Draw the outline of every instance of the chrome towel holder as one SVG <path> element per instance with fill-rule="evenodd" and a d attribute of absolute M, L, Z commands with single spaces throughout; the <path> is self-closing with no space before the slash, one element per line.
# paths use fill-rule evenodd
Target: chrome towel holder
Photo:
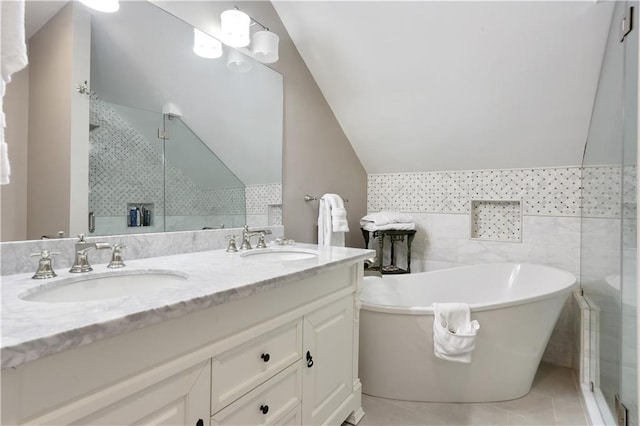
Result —
<path fill-rule="evenodd" d="M 312 201 L 316 201 L 322 199 L 322 197 L 313 196 L 313 195 L 306 194 L 304 197 L 304 201 L 307 202 Z M 347 198 L 341 197 L 344 203 L 349 201 Z"/>

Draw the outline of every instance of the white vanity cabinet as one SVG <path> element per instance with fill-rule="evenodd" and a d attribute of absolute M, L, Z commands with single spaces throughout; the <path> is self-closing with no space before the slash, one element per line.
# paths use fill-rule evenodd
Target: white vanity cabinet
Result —
<path fill-rule="evenodd" d="M 353 393 L 354 383 L 352 370 L 353 364 L 352 354 L 354 349 L 354 315 L 353 300 L 346 297 L 338 301 L 312 312 L 304 318 L 304 355 L 303 362 L 304 366 L 302 396 L 303 402 L 303 424 L 307 425 L 318 424 L 323 424 L 340 406 Z"/>
<path fill-rule="evenodd" d="M 362 280 L 362 263 L 332 267 L 300 280 L 274 286 L 251 295 L 52 355 L 2 371 L 2 424 L 167 425 L 293 425 L 340 424 L 346 420 L 356 424 L 363 415 L 361 408 L 361 386 L 357 376 L 359 291 Z"/>

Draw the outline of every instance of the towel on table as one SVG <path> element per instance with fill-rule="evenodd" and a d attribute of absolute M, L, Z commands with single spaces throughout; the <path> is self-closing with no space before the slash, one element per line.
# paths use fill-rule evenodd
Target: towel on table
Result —
<path fill-rule="evenodd" d="M 345 233 L 349 230 L 346 216 L 346 212 L 342 198 L 336 194 L 324 194 L 320 199 L 318 222 L 318 244 L 328 246 L 340 246 L 344 247 L 345 243 Z"/>
<path fill-rule="evenodd" d="M 475 348 L 475 342 L 477 331 L 480 327 L 479 323 L 476 320 L 470 321 L 470 309 L 468 304 L 464 303 L 434 303 L 432 306 L 434 311 L 433 334 L 434 355 L 439 358 L 446 360 L 465 363 L 471 363 L 471 353 Z"/>
<path fill-rule="evenodd" d="M 25 39 L 24 16 L 25 5 L 24 0 L 16 0 L 14 1 L 0 1 L 0 72 L 1 76 L 0 83 L 0 184 L 8 184 L 10 181 L 10 166 L 7 145 L 5 141 L 4 130 L 6 124 L 2 104 L 2 100 L 5 93 L 6 86 L 11 80 L 11 75 L 25 67 L 28 63 Z"/>
<path fill-rule="evenodd" d="M 362 229 L 372 232 L 376 231 L 393 230 L 415 230 L 416 228 L 415 223 L 392 223 L 378 226 L 372 222 L 369 222 L 362 225 Z"/>
<path fill-rule="evenodd" d="M 363 227 L 368 224 L 372 224 L 376 226 L 382 226 L 395 223 L 408 223 L 412 221 L 411 215 L 395 212 L 386 212 L 377 212 L 369 214 L 361 218 L 360 225 Z"/>

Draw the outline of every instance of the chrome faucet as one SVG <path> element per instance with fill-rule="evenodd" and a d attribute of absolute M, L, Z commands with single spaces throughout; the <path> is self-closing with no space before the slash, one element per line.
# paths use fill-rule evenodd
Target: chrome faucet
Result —
<path fill-rule="evenodd" d="M 259 236 L 259 241 L 255 248 L 266 248 L 265 235 L 273 233 L 270 229 L 260 230 L 256 230 L 250 231 L 248 226 L 245 226 L 243 230 L 242 239 L 242 244 L 240 248 L 242 250 L 248 250 L 253 249 L 250 242 L 250 238 L 255 236 Z"/>
<path fill-rule="evenodd" d="M 75 244 L 74 249 L 75 257 L 74 264 L 68 272 L 77 273 L 88 272 L 93 270 L 88 260 L 88 251 L 95 248 L 96 250 L 112 248 L 109 243 L 99 242 L 86 242 L 84 234 L 78 234 L 79 240 Z"/>

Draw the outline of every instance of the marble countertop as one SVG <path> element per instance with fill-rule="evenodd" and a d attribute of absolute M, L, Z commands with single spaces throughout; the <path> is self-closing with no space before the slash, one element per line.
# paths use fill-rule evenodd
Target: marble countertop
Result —
<path fill-rule="evenodd" d="M 299 248 L 318 251 L 318 256 L 308 259 L 279 262 L 267 262 L 218 250 L 125 261 L 127 267 L 116 270 L 107 269 L 105 264 L 93 265 L 94 271 L 81 274 L 72 274 L 66 270 L 56 270 L 58 277 L 45 280 L 31 280 L 32 273 L 3 276 L 1 284 L 1 369 L 10 368 L 39 358 L 200 310 L 245 297 L 323 272 L 341 265 L 351 264 L 371 257 L 373 250 L 320 246 L 296 243 L 295 245 L 276 248 Z M 160 289 L 129 296 L 79 302 L 37 302 L 20 299 L 41 286 L 54 286 L 62 280 L 79 279 L 111 273 L 141 274 L 150 270 L 173 271 L 188 275 L 187 279 L 177 281 Z"/>

